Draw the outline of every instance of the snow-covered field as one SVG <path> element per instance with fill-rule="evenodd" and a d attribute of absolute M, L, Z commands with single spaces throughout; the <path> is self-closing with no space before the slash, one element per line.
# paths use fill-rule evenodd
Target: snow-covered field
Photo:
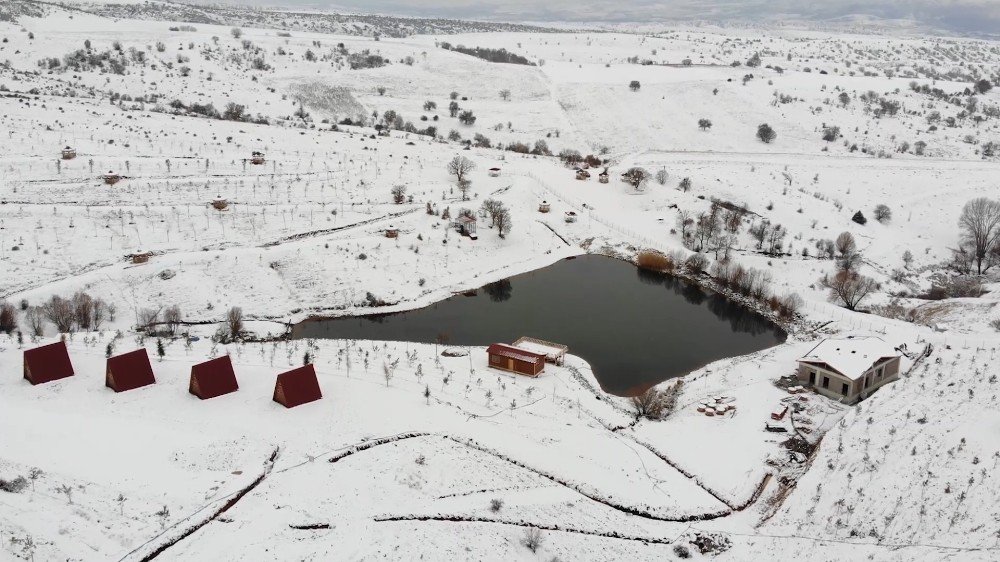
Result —
<path fill-rule="evenodd" d="M 997 197 L 998 89 L 969 98 L 963 91 L 1000 65 L 996 42 L 700 27 L 660 33 L 474 33 L 393 38 L 245 28 L 236 38 L 228 25 L 112 19 L 46 4 L 41 15 L 0 22 L 0 296 L 17 310 L 18 329 L 0 338 L 0 479 L 29 478 L 19 493 L 0 490 L 0 559 L 70 560 L 346 560 L 369 559 L 587 560 L 700 558 L 838 560 L 994 560 L 1000 556 L 997 377 L 997 280 L 986 275 L 982 297 L 920 299 L 947 274 L 962 205 L 976 196 Z M 250 340 L 278 336 L 307 316 L 407 310 L 587 251 L 632 257 L 644 247 L 688 256 L 683 220 L 709 211 L 713 201 L 745 208 L 731 236 L 703 253 L 767 273 L 774 296 L 797 294 L 803 301 L 787 344 L 715 363 L 686 376 L 677 409 L 663 421 L 636 420 L 628 400 L 603 394 L 585 362 L 575 357 L 532 380 L 490 370 L 482 348 L 445 358 L 436 346 L 397 342 L 283 340 L 216 343 L 210 340 L 232 307 L 243 308 Z M 872 332 L 908 350 L 902 378 L 853 408 L 810 394 L 781 425 L 819 444 L 811 456 L 792 455 L 782 444 L 790 434 L 762 430 L 774 407 L 797 399 L 774 384 L 821 337 Z M 816 245 L 852 232 L 860 252 L 859 271 L 880 283 L 860 314 L 830 303 L 818 279 L 835 268 Z M 50 320 L 33 336 L 29 319 L 34 307 L 80 291 L 111 306 L 101 320 L 62 336 Z M 147 348 L 158 384 L 116 396 L 102 384 L 108 343 L 118 352 Z M 611 182 L 580 181 L 557 158 L 462 144 L 479 134 L 493 145 L 543 141 L 554 155 L 568 149 L 609 159 Z M 66 337 L 77 376 L 34 388 L 22 379 L 22 350 Z M 275 374 L 301 364 L 307 351 L 316 367 L 324 399 L 288 411 L 271 400 Z M 191 364 L 230 353 L 241 390 L 203 403 L 186 392 Z M 492 197 L 508 207 L 514 226 L 503 238 L 481 218 L 477 241 L 457 234 L 440 215 L 478 207 Z M 441 43 L 507 49 L 538 65 L 496 64 L 440 48 Z M 187 338 L 142 335 L 138 325 L 177 306 Z M 765 221 L 784 227 L 780 252 L 765 254 L 749 230 Z M 740 404 L 735 415 L 711 418 L 696 412 L 700 400 L 721 395 Z M 456 155 L 474 162 L 467 201 L 445 166 Z M 618 178 L 632 165 L 666 174 L 637 191 Z M 351 69 L 351 55 L 366 51 L 389 61 L 383 67 Z M 206 104 L 222 113 L 237 103 L 249 120 L 206 118 Z M 448 112 L 452 93 L 476 123 L 462 124 Z M 522 544 L 529 528 L 543 532 L 537 552 Z M 754 138 L 761 122 L 778 132 L 771 144 Z M 729 546 L 700 554 L 698 537 Z M 891 220 L 874 220 L 878 203 L 891 207 Z M 109 169 L 125 177 L 112 187 L 100 179 Z M 759 67 L 730 66 L 756 53 Z M 254 150 L 267 154 L 262 166 L 247 161 Z M 76 148 L 76 159 L 59 159 L 64 146 Z M 137 251 L 152 254 L 145 264 L 129 259 Z M 830 126 L 840 127 L 830 143 L 821 136 Z"/>

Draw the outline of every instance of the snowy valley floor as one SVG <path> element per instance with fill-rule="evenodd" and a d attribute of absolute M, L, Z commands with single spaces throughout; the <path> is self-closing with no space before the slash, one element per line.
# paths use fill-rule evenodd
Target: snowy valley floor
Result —
<path fill-rule="evenodd" d="M 19 494 L 0 491 L 0 560 L 443 560 L 672 560 L 683 546 L 698 560 L 988 560 L 1000 559 L 1000 409 L 997 405 L 1000 285 L 987 276 L 984 296 L 929 301 L 915 296 L 932 288 L 957 242 L 957 214 L 968 199 L 996 192 L 997 164 L 979 152 L 998 132 L 997 119 L 946 121 L 962 108 L 908 88 L 909 77 L 876 72 L 890 51 L 942 74 L 918 82 L 960 92 L 968 84 L 935 61 L 963 57 L 995 69 L 995 43 L 774 31 L 774 38 L 743 30 L 704 29 L 664 34 L 464 34 L 451 40 L 517 49 L 545 65 L 498 65 L 439 48 L 429 34 L 399 39 L 245 29 L 248 47 L 221 24 L 182 30 L 167 22 L 116 20 L 49 5 L 47 15 L 0 23 L 0 127 L 0 301 L 34 306 L 83 291 L 116 307 L 101 326 L 66 335 L 77 376 L 34 388 L 22 379 L 22 350 L 60 338 L 51 322 L 35 342 L 20 311 L 24 341 L 0 333 L 0 479 L 30 478 Z M 690 255 L 682 240 L 683 217 L 709 211 L 713 201 L 744 208 L 730 242 L 733 261 L 768 273 L 774 295 L 799 294 L 805 303 L 785 345 L 713 363 L 686 376 L 678 410 L 663 421 L 636 421 L 628 401 L 602 393 L 587 363 L 576 357 L 532 380 L 489 369 L 482 347 L 445 358 L 437 346 L 398 342 L 304 340 L 222 345 L 209 341 L 231 306 L 243 307 L 250 332 L 266 338 L 309 316 L 405 311 L 585 252 L 632 258 L 644 248 Z M 792 396 L 775 385 L 821 337 L 872 333 L 909 350 L 902 378 L 853 408 L 812 394 Z M 865 305 L 914 308 L 914 323 L 846 310 L 830 302 L 817 279 L 834 269 L 816 248 L 844 231 L 857 238 L 861 271 L 881 284 Z M 496 143 L 546 141 L 555 154 L 567 147 L 609 158 L 611 182 L 581 181 L 555 157 L 527 155 L 445 140 L 451 128 L 464 140 L 487 134 Z M 112 340 L 117 354 L 144 346 L 152 359 L 157 384 L 119 395 L 104 387 L 105 351 Z M 70 54 L 92 40 L 94 53 L 112 50 L 114 40 L 149 53 L 125 73 L 40 67 L 38 60 Z M 324 398 L 288 411 L 271 400 L 276 374 L 301 364 L 307 350 L 316 366 Z M 191 365 L 224 354 L 232 356 L 241 389 L 204 402 L 187 393 Z M 475 212 L 490 197 L 508 206 L 515 224 L 503 238 L 481 215 L 477 241 L 452 231 L 442 213 Z M 164 338 L 165 356 L 157 358 L 157 339 L 136 334 L 141 315 L 177 305 L 196 342 Z M 209 119 L 173 109 L 172 103 L 242 103 L 271 124 Z M 368 116 L 389 110 L 437 130 L 437 137 L 396 130 L 377 137 Z M 749 230 L 764 221 L 784 226 L 781 250 L 767 255 Z M 875 118 L 863 99 L 873 89 L 904 104 L 897 118 Z M 348 69 L 341 52 L 377 51 L 393 63 L 372 69 Z M 735 414 L 710 418 L 696 412 L 698 402 L 720 394 L 739 404 Z M 668 175 L 638 191 L 618 179 L 633 164 Z M 467 200 L 445 164 L 458 155 L 475 163 Z M 773 47 L 750 81 L 729 59 L 748 59 L 763 39 Z M 791 454 L 781 443 L 797 432 L 819 446 L 809 458 Z M 302 94 L 326 88 L 340 101 L 307 98 L 310 120 L 292 118 Z M 464 126 L 446 111 L 451 92 L 480 119 Z M 758 143 L 752 132 L 765 120 L 780 132 L 774 144 Z M 895 215 L 883 223 L 870 218 L 875 204 L 888 203 Z M 693 543 L 709 538 L 729 546 L 702 555 Z M 529 527 L 542 530 L 537 553 L 522 544 Z M 769 417 L 782 403 L 802 406 L 778 423 Z M 819 138 L 829 122 L 844 131 L 835 143 Z M 126 177 L 112 187 L 100 179 L 110 169 Z M 250 53 L 266 58 L 268 69 L 249 69 Z M 625 62 L 650 50 L 655 66 Z M 983 106 L 1000 102 L 999 88 L 978 98 Z M 927 139 L 923 155 L 899 145 Z M 254 150 L 267 153 L 263 166 L 246 161 Z M 67 144 L 79 153 L 73 160 L 58 159 Z M 780 424 L 791 433 L 765 432 L 765 423 Z M 402 202 L 392 201 L 395 186 L 406 187 Z M 693 67 L 674 64 L 696 51 Z M 332 127 L 346 117 L 366 123 Z M 716 124 L 699 131 L 702 116 Z"/>

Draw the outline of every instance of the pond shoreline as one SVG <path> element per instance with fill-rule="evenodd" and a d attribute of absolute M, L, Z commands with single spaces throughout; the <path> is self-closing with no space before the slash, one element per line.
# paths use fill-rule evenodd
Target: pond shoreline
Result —
<path fill-rule="evenodd" d="M 514 341 L 521 336 L 531 336 L 568 345 L 570 352 L 591 364 L 605 392 L 627 397 L 664 381 L 681 376 L 714 361 L 766 349 L 784 342 L 788 336 L 783 324 L 719 290 L 683 277 L 638 268 L 625 252 L 607 250 L 565 257 L 550 265 L 494 281 L 470 290 L 453 291 L 448 297 L 423 307 L 408 309 L 375 307 L 358 310 L 359 314 L 332 316 L 315 315 L 294 325 L 290 339 L 322 339 L 396 341 L 474 347 Z"/>

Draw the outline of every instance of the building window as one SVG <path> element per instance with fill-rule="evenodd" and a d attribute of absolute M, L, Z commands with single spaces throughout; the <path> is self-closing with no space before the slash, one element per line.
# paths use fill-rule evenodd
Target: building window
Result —
<path fill-rule="evenodd" d="M 822 380 L 822 387 L 825 389 L 829 388 L 829 384 L 830 380 L 828 376 L 824 376 Z"/>
<path fill-rule="evenodd" d="M 849 385 L 845 383 L 842 384 L 842 389 L 841 391 L 842 395 L 847 396 L 848 394 Z"/>

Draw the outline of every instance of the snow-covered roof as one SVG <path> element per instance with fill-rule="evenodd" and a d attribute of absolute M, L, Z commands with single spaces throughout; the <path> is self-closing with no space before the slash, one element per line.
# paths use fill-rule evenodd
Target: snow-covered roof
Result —
<path fill-rule="evenodd" d="M 859 378 L 878 360 L 888 357 L 894 357 L 899 355 L 895 348 L 877 336 L 849 336 L 844 338 L 831 338 L 823 340 L 798 361 L 813 363 L 825 363 L 840 373 L 854 380 Z"/>
<path fill-rule="evenodd" d="M 566 353 L 568 349 L 567 346 L 533 338 L 527 337 L 521 337 L 512 344 L 515 347 L 536 353 L 544 355 L 550 360 L 558 358 Z"/>
<path fill-rule="evenodd" d="M 525 349 L 504 344 L 492 344 L 487 349 L 488 354 L 534 363 L 546 356 L 540 353 L 536 353 Z"/>

